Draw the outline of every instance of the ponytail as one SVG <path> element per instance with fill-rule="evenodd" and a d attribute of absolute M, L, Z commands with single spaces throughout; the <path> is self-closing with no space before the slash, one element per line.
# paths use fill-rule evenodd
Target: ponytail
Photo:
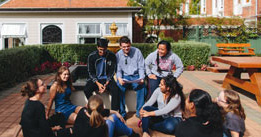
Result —
<path fill-rule="evenodd" d="M 95 128 L 99 127 L 103 125 L 105 125 L 105 121 L 102 115 L 101 114 L 104 109 L 103 104 L 102 98 L 98 95 L 94 95 L 89 98 L 87 110 L 90 115 L 90 123 L 91 127 L 95 127 Z"/>
<path fill-rule="evenodd" d="M 37 83 L 39 79 L 37 79 L 33 78 L 35 79 L 30 79 L 27 83 L 22 86 L 21 91 L 22 96 L 28 96 L 29 98 L 34 96 L 35 95 L 38 88 L 38 87 Z"/>

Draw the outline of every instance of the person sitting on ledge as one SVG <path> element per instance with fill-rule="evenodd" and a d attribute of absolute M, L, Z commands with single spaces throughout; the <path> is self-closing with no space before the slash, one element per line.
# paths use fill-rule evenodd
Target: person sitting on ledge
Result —
<path fill-rule="evenodd" d="M 74 86 L 73 88 L 71 79 L 70 75 L 70 72 L 68 68 L 64 66 L 61 66 L 58 70 L 56 75 L 55 77 L 55 81 L 52 85 L 50 89 L 50 96 L 49 101 L 47 107 L 46 117 L 48 118 L 49 117 L 51 106 L 52 108 L 53 101 L 55 101 L 55 112 L 57 113 L 61 113 L 64 115 L 65 119 L 69 124 L 73 124 L 76 118 L 77 114 L 81 108 L 80 106 L 76 106 L 71 103 L 70 98 L 71 92 L 74 91 Z"/>
<path fill-rule="evenodd" d="M 112 96 L 111 105 L 111 109 L 114 110 L 119 110 L 119 89 L 114 79 L 114 75 L 116 70 L 117 63 L 116 65 L 116 58 L 115 54 L 108 50 L 107 51 L 108 44 L 108 40 L 106 39 L 99 39 L 97 43 L 97 50 L 92 52 L 88 57 L 87 66 L 87 72 L 88 70 L 87 77 L 87 82 L 84 89 L 84 92 L 88 100 L 92 95 L 93 91 L 98 90 L 101 94 L 106 90 L 110 92 Z"/>

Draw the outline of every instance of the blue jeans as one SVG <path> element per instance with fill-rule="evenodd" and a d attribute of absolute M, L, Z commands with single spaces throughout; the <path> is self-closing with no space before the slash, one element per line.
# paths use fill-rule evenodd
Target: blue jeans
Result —
<path fill-rule="evenodd" d="M 137 92 L 136 97 L 136 114 L 139 118 L 139 111 L 143 105 L 144 103 L 145 98 L 147 90 L 146 91 L 146 87 L 144 83 L 140 85 L 141 84 L 135 83 L 127 83 L 123 85 L 121 85 L 120 86 L 119 81 L 117 81 L 117 84 L 121 91 L 120 96 L 120 114 L 124 117 L 126 116 L 125 105 L 125 96 L 126 88 L 130 87 Z M 123 76 L 124 79 L 131 80 L 135 80 L 139 78 L 139 76 L 137 75 L 133 76 Z"/>
<path fill-rule="evenodd" d="M 106 125 L 107 123 L 109 133 L 109 137 L 113 137 L 114 135 L 114 131 L 117 135 L 118 136 L 126 135 L 129 136 L 131 135 L 133 131 L 132 129 L 127 127 L 115 114 L 112 114 L 111 116 L 113 119 L 113 121 L 109 120 L 108 118 L 106 121 Z"/>
<path fill-rule="evenodd" d="M 158 88 L 161 80 L 162 78 L 157 76 L 156 75 L 157 79 L 152 79 L 148 78 L 148 82 L 149 86 L 148 89 L 149 87 L 149 94 L 147 98 L 148 99 L 149 99 L 151 95 L 152 95 L 156 88 Z"/>
<path fill-rule="evenodd" d="M 172 117 L 164 118 L 161 116 L 152 116 L 150 117 L 143 117 L 142 120 L 142 126 L 143 132 L 147 132 L 149 135 L 149 128 L 151 128 L 153 130 L 159 131 L 164 133 L 166 134 L 170 134 L 174 135 L 175 128 L 182 119 L 179 117 Z M 149 112 L 153 111 L 158 110 L 158 108 L 150 106 L 147 106 L 142 109 Z"/>

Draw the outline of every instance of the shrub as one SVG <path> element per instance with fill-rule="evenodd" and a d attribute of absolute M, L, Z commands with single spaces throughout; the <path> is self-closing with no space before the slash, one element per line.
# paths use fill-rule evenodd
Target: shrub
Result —
<path fill-rule="evenodd" d="M 51 57 L 47 51 L 40 47 L 34 46 L 25 46 L 16 48 L 10 49 L 8 49 L 0 51 L 0 90 L 5 87 L 10 87 L 17 82 L 25 81 L 28 77 L 33 75 L 35 67 L 40 64 L 48 60 L 49 61 L 53 61 L 52 57 Z"/>

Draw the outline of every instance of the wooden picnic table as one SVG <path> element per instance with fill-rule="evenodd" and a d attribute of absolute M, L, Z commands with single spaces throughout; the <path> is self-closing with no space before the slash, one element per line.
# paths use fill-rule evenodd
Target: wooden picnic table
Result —
<path fill-rule="evenodd" d="M 256 97 L 257 102 L 260 107 L 261 105 L 261 57 L 212 57 L 212 60 L 215 61 L 231 65 L 223 82 L 223 84 L 222 86 L 227 89 L 231 89 L 231 85 L 233 85 L 254 94 Z M 249 77 L 251 79 L 247 80 L 241 78 L 241 73 L 243 72 L 247 72 L 249 76 Z"/>

